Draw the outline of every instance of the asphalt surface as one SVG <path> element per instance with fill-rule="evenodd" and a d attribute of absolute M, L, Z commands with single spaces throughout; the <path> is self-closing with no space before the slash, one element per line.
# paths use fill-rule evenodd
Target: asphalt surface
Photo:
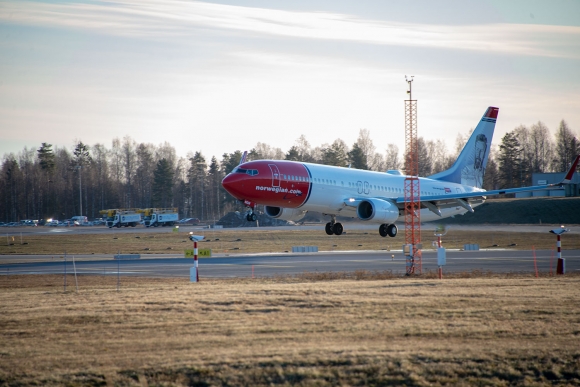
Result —
<path fill-rule="evenodd" d="M 57 227 L 42 226 L 34 227 L 0 227 L 0 235 L 6 234 L 13 235 L 29 235 L 38 234 L 42 235 L 67 234 L 107 234 L 130 233 L 172 233 L 172 227 L 152 227 L 148 228 L 141 225 L 134 227 L 109 228 L 105 226 L 91 226 Z M 448 229 L 464 230 L 469 231 L 493 231 L 516 232 L 532 232 L 545 233 L 552 229 L 560 227 L 560 225 L 512 225 L 508 224 L 496 225 L 483 224 L 483 225 L 452 225 L 447 225 Z M 308 224 L 302 225 L 283 227 L 250 227 L 238 228 L 210 229 L 206 226 L 179 225 L 182 232 L 201 232 L 205 231 L 218 232 L 222 231 L 251 232 L 258 230 L 278 230 L 282 229 L 297 230 L 305 230 L 319 232 L 324 235 L 324 224 Z M 378 237 L 378 224 L 363 222 L 347 222 L 343 223 L 345 231 L 352 230 L 359 230 L 372 231 L 376 232 Z M 422 231 L 431 231 L 436 227 L 436 223 L 426 223 L 421 225 Z M 575 234 L 580 236 L 580 227 L 571 226 L 568 235 Z M 404 224 L 396 224 L 399 228 L 399 232 L 404 232 Z"/>
<path fill-rule="evenodd" d="M 390 270 L 395 274 L 405 274 L 405 258 L 400 251 L 334 252 L 303 253 L 224 255 L 199 260 L 200 278 L 257 277 L 269 277 L 279 275 L 293 275 L 305 272 L 352 272 L 356 270 L 382 271 Z M 1 256 L 0 257 L 0 276 L 20 274 L 62 274 L 65 270 L 72 274 L 75 267 L 77 274 L 138 276 L 153 277 L 182 277 L 189 278 L 190 269 L 194 264 L 193 259 L 164 255 L 128 260 L 116 260 L 111 256 L 103 256 L 98 259 L 89 259 L 85 256 L 76 256 L 74 268 L 72 255 L 65 260 L 61 257 L 36 257 L 37 262 L 33 262 L 35 257 L 21 257 L 24 263 L 1 263 L 3 259 L 9 257 L 13 261 L 15 256 Z M 496 250 L 481 250 L 479 251 L 447 251 L 447 264 L 443 267 L 444 272 L 458 272 L 478 270 L 497 272 L 534 272 L 534 251 Z M 541 250 L 535 252 L 538 270 L 545 273 L 556 270 L 556 257 L 554 252 Z M 580 271 L 580 250 L 564 250 L 563 255 L 566 261 L 566 272 Z M 423 251 L 422 272 L 438 270 L 437 259 L 435 251 Z"/>

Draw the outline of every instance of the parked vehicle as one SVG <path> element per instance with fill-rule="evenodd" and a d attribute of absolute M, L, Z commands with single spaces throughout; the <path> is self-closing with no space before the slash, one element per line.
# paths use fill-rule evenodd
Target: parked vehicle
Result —
<path fill-rule="evenodd" d="M 88 218 L 85 216 L 74 216 L 70 219 L 73 221 L 75 221 L 82 225 L 83 224 L 88 222 Z"/>
<path fill-rule="evenodd" d="M 96 226 L 101 225 L 102 225 L 106 224 L 105 220 L 104 220 L 101 218 L 96 218 L 96 219 L 92 221 L 92 225 Z"/>
<path fill-rule="evenodd" d="M 184 224 L 196 225 L 200 223 L 200 220 L 197 218 L 187 218 L 180 220 L 179 223 Z"/>
<path fill-rule="evenodd" d="M 176 208 L 148 208 L 143 210 L 139 210 L 144 214 L 144 223 L 146 227 L 172 226 L 179 221 L 179 216 Z"/>
<path fill-rule="evenodd" d="M 116 227 L 120 228 L 121 226 L 128 227 L 135 227 L 139 223 L 141 219 L 141 215 L 138 210 L 132 209 L 110 209 L 100 211 L 100 213 L 107 216 L 106 223 L 109 228 Z"/>
<path fill-rule="evenodd" d="M 58 226 L 69 227 L 75 226 L 79 226 L 79 222 L 75 221 L 71 219 L 67 219 L 59 223 Z"/>

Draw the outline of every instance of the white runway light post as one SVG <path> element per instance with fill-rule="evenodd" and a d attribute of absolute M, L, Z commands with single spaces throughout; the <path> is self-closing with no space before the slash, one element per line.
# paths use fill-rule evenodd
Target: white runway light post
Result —
<path fill-rule="evenodd" d="M 194 267 L 190 267 L 190 282 L 199 282 L 198 261 L 198 247 L 197 245 L 198 241 L 204 240 L 204 236 L 195 235 L 194 236 L 192 232 L 190 232 L 189 238 L 194 244 Z"/>
<path fill-rule="evenodd" d="M 557 238 L 557 258 L 558 256 L 557 265 L 557 274 L 561 275 L 565 274 L 565 260 L 561 255 L 561 235 L 564 233 L 569 231 L 569 229 L 567 229 L 562 225 L 560 228 L 556 229 L 550 230 L 550 233 L 556 234 Z"/>
<path fill-rule="evenodd" d="M 437 249 L 438 269 L 438 273 L 439 279 L 442 279 L 442 267 L 446 265 L 446 249 L 442 247 L 441 238 L 442 236 L 446 235 L 447 231 L 447 227 L 444 225 L 437 225 L 435 229 L 434 235 L 437 236 Z"/>

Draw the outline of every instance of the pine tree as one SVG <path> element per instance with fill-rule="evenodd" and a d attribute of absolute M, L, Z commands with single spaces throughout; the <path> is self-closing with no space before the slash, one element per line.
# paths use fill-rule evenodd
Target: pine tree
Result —
<path fill-rule="evenodd" d="M 154 178 L 152 190 L 153 192 L 153 200 L 152 202 L 154 207 L 158 207 L 167 208 L 172 206 L 173 198 L 173 192 L 172 188 L 174 173 L 168 160 L 164 158 L 159 160 L 154 171 Z"/>
<path fill-rule="evenodd" d="M 322 152 L 322 163 L 326 165 L 341 166 L 347 166 L 347 152 L 348 152 L 346 144 L 340 139 L 336 139 L 330 146 L 323 149 Z"/>
<path fill-rule="evenodd" d="M 301 161 L 300 158 L 300 154 L 298 149 L 297 146 L 292 146 L 286 154 L 285 156 L 285 160 L 296 161 Z"/>
<path fill-rule="evenodd" d="M 190 193 L 190 212 L 191 216 L 196 216 L 203 220 L 207 214 L 206 207 L 207 201 L 205 195 L 207 175 L 207 164 L 205 158 L 200 152 L 196 152 L 193 157 L 189 159 L 190 165 L 188 172 L 188 176 Z"/>
<path fill-rule="evenodd" d="M 89 164 L 92 160 L 90 153 L 90 146 L 86 145 L 81 142 L 78 142 L 73 152 L 74 158 L 72 162 L 74 167 L 83 167 Z"/>
<path fill-rule="evenodd" d="M 46 171 L 48 175 L 54 171 L 55 165 L 55 156 L 52 149 L 52 144 L 42 143 L 40 148 L 37 151 L 37 156 L 39 160 L 42 170 Z"/>
<path fill-rule="evenodd" d="M 55 156 L 52 148 L 52 144 L 42 143 L 40 148 L 37 151 L 37 155 L 41 169 L 45 174 L 45 179 L 42 180 L 47 184 L 41 184 L 42 196 L 41 212 L 45 215 L 49 215 L 52 214 L 52 205 L 50 184 L 51 182 L 51 177 L 55 169 Z"/>
<path fill-rule="evenodd" d="M 521 179 L 520 177 L 521 173 L 520 168 L 521 161 L 520 156 L 521 151 L 519 142 L 514 132 L 509 132 L 502 138 L 502 142 L 499 147 L 498 163 L 499 165 L 499 179 L 501 188 L 519 187 Z"/>
<path fill-rule="evenodd" d="M 367 162 L 367 158 L 360 146 L 356 142 L 348 154 L 348 160 L 351 164 L 352 169 L 353 168 L 365 170 L 369 170 L 368 164 Z"/>

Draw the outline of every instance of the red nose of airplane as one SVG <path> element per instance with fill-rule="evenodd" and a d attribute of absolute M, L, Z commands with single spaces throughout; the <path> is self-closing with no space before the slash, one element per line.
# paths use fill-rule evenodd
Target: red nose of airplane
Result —
<path fill-rule="evenodd" d="M 227 192 L 233 196 L 238 199 L 243 199 L 242 193 L 241 191 L 244 185 L 242 180 L 240 176 L 235 174 L 236 173 L 231 173 L 225 177 L 222 181 L 222 185 Z"/>

